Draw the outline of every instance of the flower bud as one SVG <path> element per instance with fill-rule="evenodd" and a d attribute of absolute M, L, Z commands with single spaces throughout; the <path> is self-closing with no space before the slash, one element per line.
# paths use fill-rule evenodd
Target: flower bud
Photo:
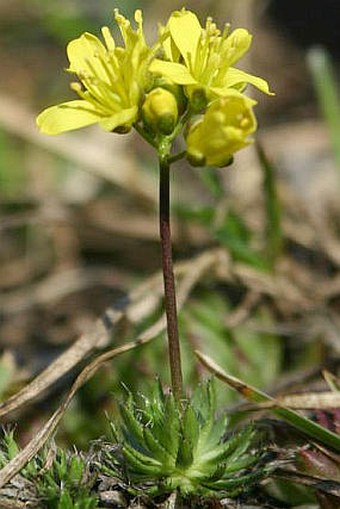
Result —
<path fill-rule="evenodd" d="M 222 167 L 231 163 L 233 154 L 251 143 L 253 141 L 247 137 L 256 130 L 256 120 L 252 110 L 253 105 L 257 102 L 236 91 L 229 90 L 228 95 L 215 100 L 208 107 L 204 115 L 195 123 L 190 127 L 186 137 L 187 147 L 187 157 L 190 163 L 194 166 L 209 166 Z"/>
<path fill-rule="evenodd" d="M 169 91 L 169 92 L 173 94 L 177 102 L 178 112 L 179 116 L 183 114 L 187 106 L 188 100 L 185 94 L 182 86 L 174 83 L 161 76 L 157 76 L 153 81 L 153 87 L 151 87 L 147 90 L 151 90 L 151 88 L 157 88 L 159 87 Z"/>
<path fill-rule="evenodd" d="M 170 134 L 175 128 L 178 118 L 178 108 L 176 98 L 171 92 L 160 87 L 154 89 L 147 95 L 142 108 L 142 115 L 144 124 L 154 132 L 166 135 Z"/>

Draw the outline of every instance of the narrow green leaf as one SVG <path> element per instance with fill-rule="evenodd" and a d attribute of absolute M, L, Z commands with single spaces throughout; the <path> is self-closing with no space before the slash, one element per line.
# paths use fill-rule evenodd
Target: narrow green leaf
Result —
<path fill-rule="evenodd" d="M 263 175 L 263 191 L 265 202 L 266 219 L 267 253 L 267 258 L 269 265 L 273 268 L 278 257 L 281 255 L 283 246 L 283 237 L 281 221 L 281 207 L 277 191 L 275 169 L 269 160 L 260 143 L 255 144 Z"/>
<path fill-rule="evenodd" d="M 323 47 L 315 47 L 310 49 L 307 55 L 307 62 L 309 66 L 321 111 L 328 127 L 334 154 L 338 169 L 340 172 L 340 103 L 338 85 L 332 63 L 328 52 Z"/>
<path fill-rule="evenodd" d="M 74 505 L 71 497 L 68 491 L 63 491 L 61 494 L 60 499 L 58 503 L 58 509 L 69 509 L 73 507 L 74 507 Z"/>
<path fill-rule="evenodd" d="M 211 435 L 214 426 L 215 418 L 215 395 L 211 380 L 206 386 L 199 386 L 195 395 L 197 399 L 195 402 L 195 406 L 202 415 L 202 422 L 196 448 L 196 455 L 199 456 L 212 446 L 217 444 L 212 444 Z M 201 404 L 201 407 L 196 405 Z"/>
<path fill-rule="evenodd" d="M 11 430 L 11 432 L 7 433 L 4 438 L 6 449 L 7 449 L 8 459 L 11 460 L 17 455 L 19 451 L 19 447 L 16 442 L 14 438 L 14 434 Z"/>
<path fill-rule="evenodd" d="M 112 436 L 113 440 L 117 443 L 121 442 L 123 438 L 122 436 L 121 429 L 118 427 L 112 422 L 110 422 L 110 429 Z"/>
<path fill-rule="evenodd" d="M 258 456 L 254 455 L 253 455 L 249 454 L 240 458 L 236 461 L 231 463 L 232 464 L 226 463 L 225 474 L 229 475 L 247 469 L 253 465 L 259 460 Z"/>
<path fill-rule="evenodd" d="M 155 437 L 153 434 L 153 430 L 147 429 L 149 428 L 144 428 L 143 432 L 144 438 L 145 443 L 155 459 L 156 459 L 161 463 L 165 465 L 175 465 L 176 460 L 176 456 L 172 456 Z M 171 427 L 167 430 L 164 430 L 164 434 L 168 433 L 172 433 Z"/>
<path fill-rule="evenodd" d="M 149 456 L 147 456 L 134 449 L 128 444 L 123 444 L 123 453 L 126 458 L 128 466 L 133 468 L 136 473 L 145 475 L 146 474 L 156 475 L 160 470 L 160 463 Z"/>
<path fill-rule="evenodd" d="M 130 405 L 121 404 L 120 409 L 120 413 L 122 418 L 125 425 L 125 429 L 124 430 L 127 438 L 139 442 L 143 442 L 143 426 L 136 418 L 132 409 Z"/>
<path fill-rule="evenodd" d="M 253 250 L 248 243 L 246 243 L 241 239 L 231 235 L 227 228 L 224 227 L 217 230 L 214 234 L 215 238 L 224 246 L 229 249 L 232 256 L 235 260 L 243 262 L 248 264 L 258 269 L 263 271 L 267 271 L 269 267 L 267 261 L 263 259 L 260 255 Z"/>
<path fill-rule="evenodd" d="M 190 440 L 194 448 L 196 445 L 198 440 L 199 434 L 199 425 L 196 413 L 192 406 L 190 402 L 186 406 L 182 420 L 183 436 Z"/>
<path fill-rule="evenodd" d="M 326 370 L 323 371 L 323 376 L 331 391 L 336 392 L 340 392 L 340 379 L 336 376 L 330 372 Z"/>
<path fill-rule="evenodd" d="M 225 193 L 223 185 L 223 180 L 222 180 L 220 172 L 214 168 L 205 168 L 197 174 L 199 175 L 202 182 L 205 186 L 216 199 L 220 199 L 224 197 Z"/>
<path fill-rule="evenodd" d="M 193 462 L 193 447 L 190 438 L 183 437 L 183 435 L 181 435 L 180 440 L 178 451 L 178 457 L 177 455 L 176 465 L 182 468 L 186 468 L 190 466 Z"/>
<path fill-rule="evenodd" d="M 297 429 L 309 437 L 320 442 L 325 445 L 334 449 L 340 452 L 340 436 L 334 433 L 290 409 L 281 407 L 270 408 L 271 412 L 288 422 Z M 228 374 L 217 364 L 209 357 L 197 351 L 195 353 L 199 360 L 213 373 L 221 380 L 239 392 L 248 400 L 254 402 L 273 402 L 275 405 L 275 400 L 268 395 L 250 385 L 246 384 L 240 380 Z"/>
<path fill-rule="evenodd" d="M 227 491 L 229 496 L 233 497 L 240 492 L 240 489 L 244 490 L 248 487 L 250 483 L 253 483 L 263 478 L 266 473 L 265 469 L 260 469 L 256 471 L 249 474 L 246 474 L 239 477 L 234 477 L 230 479 L 222 479 L 215 481 L 211 483 L 205 483 L 209 488 L 215 491 L 223 490 Z M 235 492 L 232 491 L 235 490 Z"/>
<path fill-rule="evenodd" d="M 176 402 L 172 394 L 166 396 L 164 412 L 164 416 L 162 436 L 162 444 L 167 450 L 171 455 L 177 456 L 179 445 L 180 425 L 180 421 L 179 410 Z"/>
<path fill-rule="evenodd" d="M 228 465 L 231 465 L 237 462 L 248 450 L 255 435 L 255 431 L 252 425 L 245 427 L 239 431 L 235 435 L 235 445 L 233 449 L 229 451 L 228 457 Z"/>

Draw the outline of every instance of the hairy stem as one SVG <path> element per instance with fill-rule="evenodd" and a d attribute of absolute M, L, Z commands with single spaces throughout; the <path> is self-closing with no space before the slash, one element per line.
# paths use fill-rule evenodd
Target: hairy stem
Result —
<path fill-rule="evenodd" d="M 163 274 L 164 286 L 165 306 L 167 322 L 168 345 L 171 380 L 174 397 L 179 401 L 183 396 L 183 381 L 181 367 L 181 361 L 177 314 L 175 283 L 173 269 L 170 218 L 170 186 L 169 179 L 170 167 L 168 157 L 160 157 L 160 175 L 159 198 L 159 217 Z"/>

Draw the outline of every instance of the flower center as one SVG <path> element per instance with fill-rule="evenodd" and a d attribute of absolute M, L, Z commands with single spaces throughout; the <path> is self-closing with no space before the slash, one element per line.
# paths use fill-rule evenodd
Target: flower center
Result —
<path fill-rule="evenodd" d="M 230 58 L 223 47 L 225 42 L 228 37 L 230 25 L 226 24 L 222 34 L 210 17 L 207 20 L 205 29 L 203 29 L 198 45 L 195 57 L 194 62 L 191 62 L 191 71 L 195 78 L 199 78 L 199 80 L 209 86 L 218 83 L 219 77 L 224 75 L 229 65 Z"/>

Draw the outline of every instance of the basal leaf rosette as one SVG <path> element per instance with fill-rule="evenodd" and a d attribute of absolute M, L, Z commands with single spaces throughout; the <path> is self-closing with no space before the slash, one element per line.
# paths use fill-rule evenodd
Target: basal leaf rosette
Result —
<path fill-rule="evenodd" d="M 179 404 L 171 393 L 166 395 L 160 386 L 149 399 L 144 396 L 137 403 L 130 393 L 127 399 L 120 407 L 122 422 L 120 426 L 112 425 L 115 439 L 119 444 L 122 456 L 106 457 L 107 464 L 118 477 L 127 475 L 126 483 L 136 494 L 139 490 L 154 495 L 173 492 L 177 489 L 182 496 L 235 496 L 241 492 L 245 492 L 269 472 L 263 462 L 262 455 L 256 449 L 255 444 L 256 431 L 251 424 L 237 432 L 231 433 L 226 437 L 227 421 L 225 416 L 216 417 L 215 396 L 212 382 L 198 387 L 192 398 Z"/>
<path fill-rule="evenodd" d="M 271 94 L 267 82 L 261 78 L 245 72 L 234 67 L 235 63 L 239 61 L 249 49 L 252 38 L 251 34 L 245 29 L 239 28 L 229 34 L 229 25 L 225 26 L 222 33 L 210 17 L 208 17 L 204 29 L 194 13 L 184 8 L 180 11 L 174 11 L 170 17 L 166 26 L 162 28 L 161 33 L 165 39 L 163 43 L 164 59 L 154 59 L 150 66 L 150 71 L 158 74 L 177 84 L 185 86 L 187 94 L 190 98 L 201 94 L 205 96 L 208 101 L 218 96 L 224 96 L 230 88 L 243 91 L 248 84 L 253 85 L 266 94 Z"/>
<path fill-rule="evenodd" d="M 257 102 L 234 90 L 229 90 L 227 95 L 212 102 L 208 107 L 204 115 L 193 124 L 188 131 L 186 138 L 187 148 L 187 157 L 190 163 L 194 166 L 211 166 L 222 167 L 230 164 L 234 153 L 252 143 L 251 134 L 255 132 L 257 126 L 256 119 L 253 112 L 253 107 Z"/>
<path fill-rule="evenodd" d="M 106 131 L 127 132 L 138 117 L 140 102 L 147 84 L 148 67 L 154 51 L 146 45 L 143 29 L 142 14 L 140 10 L 135 11 L 135 20 L 137 24 L 137 30 L 132 28 L 130 22 L 116 10 L 115 17 L 123 38 L 124 46 L 117 46 L 108 27 L 102 27 L 102 34 L 104 43 L 92 33 L 85 33 L 68 44 L 67 53 L 70 65 L 68 71 L 77 77 L 78 81 L 71 84 L 71 88 L 78 94 L 79 99 L 62 103 L 44 110 L 37 118 L 37 125 L 43 133 L 53 135 L 87 126 L 97 123 Z"/>

